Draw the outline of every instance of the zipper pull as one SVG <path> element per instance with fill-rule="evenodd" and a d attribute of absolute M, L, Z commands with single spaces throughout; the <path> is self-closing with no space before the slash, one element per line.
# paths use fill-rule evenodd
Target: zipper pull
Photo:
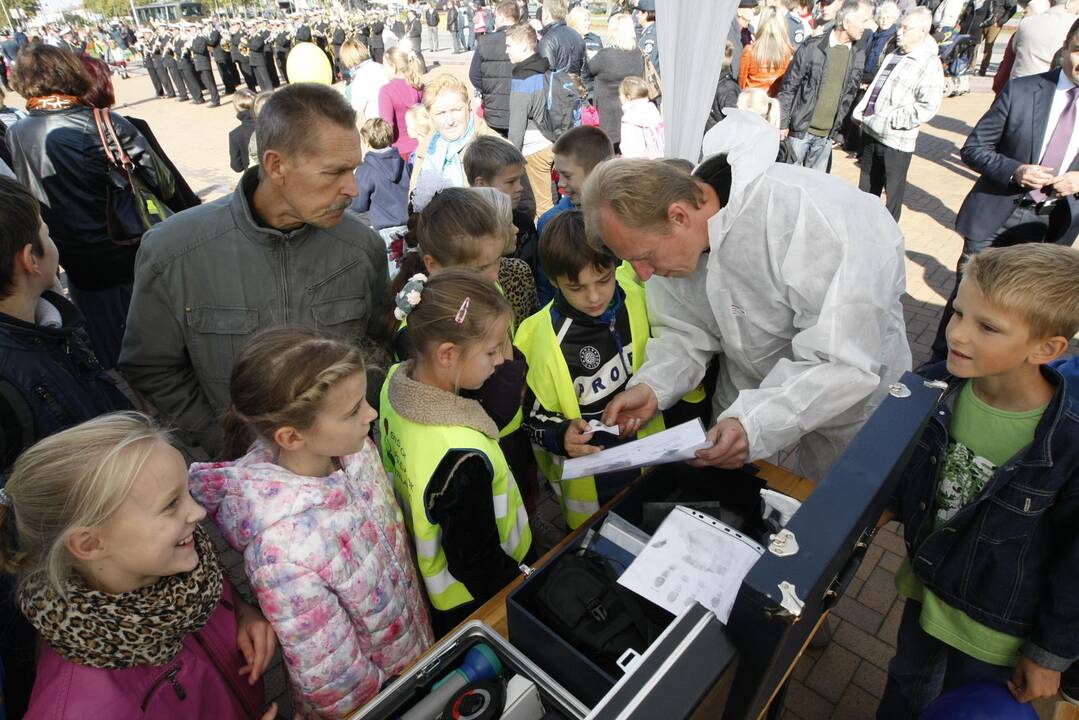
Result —
<path fill-rule="evenodd" d="M 184 701 L 186 698 L 186 691 L 176 678 L 180 671 L 180 666 L 176 666 L 167 673 L 166 677 L 180 701 Z"/>
<path fill-rule="evenodd" d="M 530 577 L 531 575 L 535 573 L 535 569 L 526 564 L 522 563 L 518 566 L 520 571 L 524 576 L 526 578 Z"/>

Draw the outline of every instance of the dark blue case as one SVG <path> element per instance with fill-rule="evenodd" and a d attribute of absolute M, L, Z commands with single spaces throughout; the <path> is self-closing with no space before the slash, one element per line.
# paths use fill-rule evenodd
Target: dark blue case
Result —
<path fill-rule="evenodd" d="M 900 479 L 901 472 L 942 390 L 907 372 L 785 528 L 794 537 L 781 546 L 773 543 L 745 578 L 725 631 L 738 651 L 737 670 L 733 664 L 717 667 L 711 683 L 729 680 L 723 673 L 735 673 L 723 717 L 727 720 L 757 717 L 778 689 L 822 614 L 843 595 L 872 539 L 876 522 Z M 533 610 L 537 590 L 554 559 L 520 585 L 507 599 L 507 617 L 510 641 L 588 707 L 594 707 L 620 679 L 558 636 Z M 636 525 L 641 520 L 641 504 L 682 482 L 668 471 L 662 474 L 662 486 L 646 475 L 612 510 Z M 740 471 L 716 471 L 713 497 L 695 498 L 731 500 L 731 493 L 753 495 L 762 484 L 748 467 Z M 674 617 L 651 605 L 668 625 Z M 605 516 L 598 517 L 591 526 L 598 529 Z"/>

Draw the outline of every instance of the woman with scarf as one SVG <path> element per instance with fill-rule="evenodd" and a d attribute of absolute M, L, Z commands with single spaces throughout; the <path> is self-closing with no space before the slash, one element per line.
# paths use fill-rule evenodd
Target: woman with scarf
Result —
<path fill-rule="evenodd" d="M 441 74 L 427 83 L 424 90 L 423 103 L 428 112 L 433 128 L 429 134 L 421 139 L 417 147 L 410 188 L 415 188 L 421 175 L 431 173 L 441 175 L 449 186 L 468 187 L 463 166 L 463 150 L 478 136 L 495 134 L 482 118 L 478 117 L 471 109 L 471 93 L 462 80 L 448 74 Z"/>
<path fill-rule="evenodd" d="M 72 300 L 84 314 L 95 354 L 106 369 L 116 366 L 130 299 L 138 237 L 119 245 L 109 233 L 109 196 L 131 192 L 127 187 L 111 187 L 109 166 L 91 107 L 83 99 L 94 85 L 79 56 L 72 51 L 37 43 L 21 50 L 12 86 L 25 98 L 28 115 L 9 128 L 8 135 L 15 175 L 41 202 L 42 217 L 59 249 L 60 263 L 66 272 Z M 125 117 L 109 113 L 118 139 L 135 166 L 131 169 L 160 202 L 170 202 L 174 193 L 174 177 L 146 140 Z"/>
<path fill-rule="evenodd" d="M 235 594 L 216 557 L 212 543 L 198 525 L 206 513 L 189 495 L 186 462 L 148 417 L 135 413 L 116 413 L 100 417 L 44 439 L 20 456 L 0 494 L 0 570 L 19 576 L 18 602 L 23 612 L 44 640 L 27 717 L 31 720 L 106 716 L 113 720 L 141 718 L 274 718 L 276 706 L 262 712 L 263 687 L 260 678 L 274 654 L 276 639 L 263 615 Z"/>

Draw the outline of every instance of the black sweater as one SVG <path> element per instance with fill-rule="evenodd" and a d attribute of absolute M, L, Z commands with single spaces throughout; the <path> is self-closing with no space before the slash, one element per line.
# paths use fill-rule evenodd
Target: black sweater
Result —
<path fill-rule="evenodd" d="M 241 124 L 229 132 L 229 142 L 230 164 L 233 171 L 242 173 L 249 167 L 249 143 L 256 130 L 255 119 L 250 110 L 243 110 L 236 114 Z"/>

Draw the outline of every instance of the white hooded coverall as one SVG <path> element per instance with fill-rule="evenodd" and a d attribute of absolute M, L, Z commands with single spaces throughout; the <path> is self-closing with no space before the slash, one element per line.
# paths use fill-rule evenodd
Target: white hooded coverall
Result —
<path fill-rule="evenodd" d="M 900 298 L 905 290 L 904 243 L 900 230 L 879 199 L 856 189 L 845 181 L 816 170 L 774 162 L 779 146 L 778 131 L 759 116 L 740 110 L 732 110 L 704 138 L 704 157 L 727 151 L 733 179 L 729 203 L 709 221 L 710 251 L 702 254 L 697 271 L 685 278 L 652 277 L 645 285 L 653 337 L 647 344 L 646 361 L 628 384 L 645 383 L 655 391 L 661 408 L 668 408 L 700 382 L 712 357 L 719 354 L 719 374 L 713 406 L 718 419 L 737 418 L 746 430 L 750 460 L 765 459 L 798 443 L 797 471 L 813 480 L 821 479 L 894 382 L 912 364 Z"/>

